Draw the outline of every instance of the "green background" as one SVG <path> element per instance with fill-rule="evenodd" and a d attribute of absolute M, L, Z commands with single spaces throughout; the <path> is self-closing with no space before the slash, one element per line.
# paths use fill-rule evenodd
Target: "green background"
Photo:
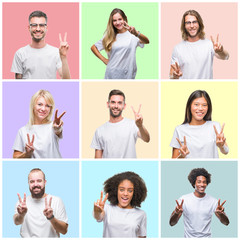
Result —
<path fill-rule="evenodd" d="M 223 225 L 214 214 L 212 218 L 211 228 L 212 236 L 213 238 L 219 237 L 223 238 L 232 237 L 237 237 L 237 225 L 238 227 L 237 216 L 238 211 L 237 204 L 238 189 L 237 180 L 237 162 L 235 161 L 188 161 L 170 161 L 172 162 L 162 161 L 161 175 L 162 189 L 161 194 L 162 198 L 161 207 L 161 237 L 184 237 L 183 215 L 175 226 L 171 227 L 169 223 L 170 216 L 176 206 L 175 200 L 184 195 L 195 191 L 188 180 L 188 176 L 191 170 L 195 168 L 205 168 L 211 175 L 211 182 L 206 189 L 206 193 L 217 199 L 221 199 L 221 203 L 225 200 L 227 201 L 224 205 L 226 213 L 231 223 L 227 226 Z"/>
<path fill-rule="evenodd" d="M 158 3 L 99 3 L 93 2 L 95 3 L 82 3 L 82 10 L 81 14 L 82 18 L 81 29 L 82 43 L 81 50 L 82 54 L 81 65 L 82 71 L 81 73 L 82 79 L 103 79 L 104 77 L 106 67 L 104 63 L 95 56 L 90 49 L 92 45 L 102 38 L 107 26 L 107 24 L 111 11 L 115 8 L 119 8 L 123 10 L 127 16 L 129 25 L 134 27 L 149 38 L 151 44 L 146 44 L 143 49 L 137 47 L 136 57 L 138 70 L 137 71 L 136 79 L 158 79 L 158 70 L 159 66 L 158 61 L 158 50 L 159 46 L 158 33 Z M 107 56 L 104 50 L 100 52 L 106 57 Z"/>

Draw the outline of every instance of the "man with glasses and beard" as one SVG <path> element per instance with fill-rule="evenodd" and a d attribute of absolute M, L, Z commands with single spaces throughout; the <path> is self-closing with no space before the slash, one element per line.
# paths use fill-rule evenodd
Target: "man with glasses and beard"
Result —
<path fill-rule="evenodd" d="M 28 178 L 29 189 L 32 195 L 27 197 L 24 192 L 23 200 L 18 192 L 19 202 L 16 204 L 15 213 L 13 217 L 15 225 L 22 225 L 20 232 L 21 237 L 43 237 L 60 237 L 60 233 L 65 234 L 67 233 L 68 225 L 68 220 L 64 205 L 62 201 L 59 197 L 54 196 L 45 193 L 45 186 L 46 184 L 45 175 L 41 169 L 35 168 L 30 171 Z"/>
<path fill-rule="evenodd" d="M 193 10 L 189 10 L 184 13 L 181 24 L 181 29 L 183 41 L 176 45 L 173 51 L 171 61 L 170 73 L 169 77 L 172 79 L 213 79 L 213 57 L 215 56 L 219 59 L 223 60 L 227 60 L 229 56 L 228 52 L 224 49 L 222 44 L 219 41 L 219 35 L 217 35 L 216 42 L 211 35 L 211 41 L 205 38 L 204 26 L 203 21 L 200 15 L 197 11 Z"/>
<path fill-rule="evenodd" d="M 123 92 L 119 90 L 112 90 L 109 94 L 107 105 L 109 109 L 110 115 L 109 121 L 104 124 L 97 129 L 94 136 L 92 141 L 91 148 L 95 148 L 95 158 L 136 158 L 136 151 L 135 147 L 136 141 L 139 136 L 143 141 L 148 142 L 150 141 L 150 136 L 147 130 L 143 125 L 143 118 L 140 112 L 141 106 L 140 104 L 139 109 L 137 112 L 132 108 L 133 112 L 135 116 L 135 121 L 130 119 L 125 118 L 121 115 L 126 106 L 125 100 L 125 96 Z"/>
<path fill-rule="evenodd" d="M 67 59 L 67 54 L 69 47 L 67 40 L 67 34 L 66 32 L 63 41 L 60 33 L 59 36 L 60 46 L 58 50 L 58 48 L 51 46 L 45 42 L 45 36 L 47 32 L 47 16 L 44 12 L 40 11 L 35 11 L 30 14 L 29 19 L 29 24 L 28 28 L 32 38 L 31 44 L 21 48 L 16 52 L 13 61 L 11 71 L 15 73 L 15 79 L 56 79 L 56 73 L 58 72 L 61 78 L 66 79 L 70 79 L 70 72 Z"/>

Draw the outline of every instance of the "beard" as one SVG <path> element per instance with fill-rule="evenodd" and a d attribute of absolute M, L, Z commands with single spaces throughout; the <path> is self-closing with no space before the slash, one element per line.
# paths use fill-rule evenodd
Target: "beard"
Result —
<path fill-rule="evenodd" d="M 38 42 L 39 42 L 45 38 L 45 34 L 47 33 L 44 32 L 40 32 L 42 33 L 42 37 L 40 38 L 36 38 L 35 39 L 34 34 L 35 33 L 31 32 L 31 36 L 33 40 L 33 41 Z"/>
<path fill-rule="evenodd" d="M 123 109 L 119 111 L 119 113 L 118 114 L 114 114 L 111 108 L 109 108 L 110 114 L 113 118 L 117 118 L 117 117 L 121 116 Z"/>
<path fill-rule="evenodd" d="M 32 198 L 38 198 L 36 199 L 42 198 L 42 197 L 45 193 L 45 186 L 42 190 L 41 187 L 35 187 L 31 190 L 29 187 L 30 193 L 31 191 Z M 36 188 L 41 189 L 41 191 L 39 193 L 35 194 L 33 190 Z"/>
<path fill-rule="evenodd" d="M 194 37 L 198 36 L 199 32 L 199 28 L 195 35 L 191 35 L 189 31 L 187 30 L 186 30 L 188 37 L 192 38 L 196 38 Z"/>

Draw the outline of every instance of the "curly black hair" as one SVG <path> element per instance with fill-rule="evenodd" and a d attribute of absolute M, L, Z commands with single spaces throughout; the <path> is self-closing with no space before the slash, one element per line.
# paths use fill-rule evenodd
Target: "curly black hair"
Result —
<path fill-rule="evenodd" d="M 205 177 L 207 181 L 207 186 L 211 181 L 211 174 L 209 174 L 207 170 L 203 168 L 194 168 L 196 169 L 192 169 L 188 176 L 188 179 L 191 184 L 193 187 L 194 188 L 195 188 L 196 178 L 199 176 L 203 176 Z"/>
<path fill-rule="evenodd" d="M 137 174 L 133 172 L 128 171 L 128 172 L 119 173 L 108 179 L 104 182 L 104 190 L 105 194 L 108 193 L 108 198 L 109 202 L 113 205 L 117 205 L 118 203 L 118 187 L 121 182 L 125 180 L 128 180 L 133 183 L 134 187 L 133 196 L 131 202 L 131 206 L 134 207 L 141 207 L 141 204 L 145 199 L 147 195 L 147 189 L 144 180 Z"/>

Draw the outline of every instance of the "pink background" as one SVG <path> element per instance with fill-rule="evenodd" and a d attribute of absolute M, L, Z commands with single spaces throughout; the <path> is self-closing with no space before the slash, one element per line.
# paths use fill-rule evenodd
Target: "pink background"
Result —
<path fill-rule="evenodd" d="M 77 3 L 3 3 L 3 62 L 3 79 L 14 79 L 14 73 L 11 73 L 11 67 L 14 55 L 18 49 L 31 43 L 31 37 L 28 28 L 28 18 L 31 12 L 36 10 L 40 10 L 46 13 L 48 18 L 48 31 L 46 35 L 46 42 L 52 46 L 59 47 L 59 32 L 63 36 L 66 31 L 67 33 L 67 38 L 70 48 L 68 54 L 68 61 L 72 79 L 79 79 L 79 4 Z"/>
<path fill-rule="evenodd" d="M 219 33 L 219 40 L 223 45 L 224 48 L 228 51 L 230 56 L 229 60 L 225 61 L 220 60 L 215 57 L 213 67 L 213 79 L 237 79 L 237 70 L 238 60 L 237 56 L 238 50 L 238 27 L 237 10 L 238 8 L 237 3 L 193 3 L 189 2 L 187 3 L 163 3 L 161 6 L 161 78 L 165 79 L 169 79 L 170 62 L 173 49 L 175 45 L 182 41 L 180 27 L 183 14 L 188 10 L 193 9 L 199 12 L 203 20 L 206 38 L 210 39 L 211 34 L 215 40 L 218 33 Z"/>

